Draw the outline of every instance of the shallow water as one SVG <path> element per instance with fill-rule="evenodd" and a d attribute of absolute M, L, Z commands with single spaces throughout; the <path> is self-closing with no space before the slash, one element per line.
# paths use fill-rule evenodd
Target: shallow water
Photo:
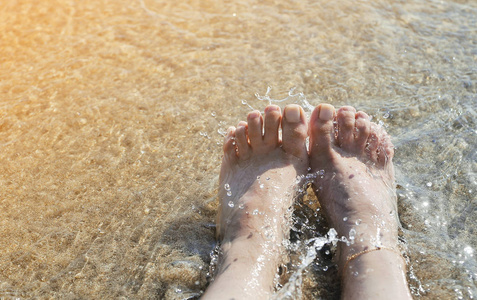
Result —
<path fill-rule="evenodd" d="M 278 104 L 299 103 L 309 109 L 322 101 L 338 106 L 349 104 L 366 111 L 387 128 L 396 146 L 396 165 L 400 214 L 409 262 L 409 279 L 415 299 L 467 299 L 477 297 L 476 226 L 477 211 L 476 192 L 477 5 L 470 1 L 247 1 L 169 1 L 149 0 L 127 1 L 59 1 L 5 0 L 0 9 L 0 257 L 0 297 L 81 298 L 150 298 L 183 299 L 197 297 L 207 284 L 207 275 L 214 238 L 217 180 L 221 156 L 221 132 L 245 117 L 251 107 L 263 110 L 269 99 L 284 99 Z M 300 287 L 304 299 L 339 297 L 336 273 L 328 257 L 312 262 L 305 270 Z M 325 234 L 327 229 L 319 215 L 314 224 Z M 307 221 L 314 211 L 301 219 Z"/>

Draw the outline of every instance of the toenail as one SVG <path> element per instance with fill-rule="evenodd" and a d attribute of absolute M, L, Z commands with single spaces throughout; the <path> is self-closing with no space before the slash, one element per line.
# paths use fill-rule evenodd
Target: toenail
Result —
<path fill-rule="evenodd" d="M 260 115 L 261 114 L 257 111 L 253 111 L 251 112 L 250 112 L 248 116 L 250 119 L 254 119 L 259 117 Z"/>
<path fill-rule="evenodd" d="M 370 117 L 365 113 L 361 111 L 358 111 L 356 114 L 356 118 L 365 119 L 370 120 Z"/>
<path fill-rule="evenodd" d="M 290 105 L 286 107 L 285 112 L 286 121 L 287 121 L 290 123 L 296 123 L 300 122 L 300 115 L 301 117 L 300 107 L 297 105 Z"/>
<path fill-rule="evenodd" d="M 332 120 L 334 115 L 334 110 L 333 106 L 324 104 L 326 105 L 324 105 L 321 106 L 319 117 L 321 120 L 326 121 Z"/>
<path fill-rule="evenodd" d="M 267 112 L 279 111 L 280 109 L 281 108 L 275 105 L 270 105 L 272 106 L 267 106 L 265 110 Z"/>

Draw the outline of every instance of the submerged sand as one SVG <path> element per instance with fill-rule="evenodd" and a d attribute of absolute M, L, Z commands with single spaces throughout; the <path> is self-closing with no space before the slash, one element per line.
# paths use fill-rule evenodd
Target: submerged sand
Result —
<path fill-rule="evenodd" d="M 389 131 L 396 146 L 396 164 L 403 239 L 409 258 L 409 280 L 416 299 L 451 299 L 476 297 L 477 264 L 475 259 L 477 219 L 476 184 L 477 23 L 477 6 L 472 1 L 247 1 L 168 1 L 150 0 L 128 1 L 58 1 L 6 0 L 0 11 L 0 297 L 99 299 L 128 298 L 193 299 L 206 287 L 210 253 L 214 246 L 217 177 L 220 166 L 222 131 L 244 118 L 250 107 L 263 110 L 269 99 L 286 99 L 278 104 L 299 103 L 308 109 L 323 101 L 338 106 L 349 104 L 369 113 Z M 304 299 L 339 297 L 335 271 L 329 261 L 318 260 L 307 268 L 302 288 Z M 317 205 L 310 204 L 297 214 L 309 219 Z"/>

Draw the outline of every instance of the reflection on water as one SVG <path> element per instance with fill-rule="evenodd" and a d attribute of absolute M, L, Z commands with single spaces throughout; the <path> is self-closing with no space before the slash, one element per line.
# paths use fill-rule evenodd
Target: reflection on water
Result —
<path fill-rule="evenodd" d="M 251 107 L 262 109 L 270 99 L 286 99 L 278 104 L 301 103 L 307 110 L 323 101 L 338 106 L 349 104 L 368 112 L 392 134 L 396 152 L 399 205 L 410 269 L 409 278 L 415 298 L 436 299 L 476 298 L 475 279 L 477 275 L 476 248 L 476 160 L 477 6 L 471 1 L 257 1 L 167 1 L 153 0 L 125 1 L 56 1 L 6 0 L 0 10 L 0 203 L 0 297 L 112 298 L 125 297 L 182 299 L 197 297 L 206 286 L 210 252 L 214 245 L 215 196 L 223 130 L 239 121 Z M 303 275 L 302 292 L 304 298 L 336 298 L 338 288 L 330 278 L 337 278 L 331 262 L 325 257 L 310 264 Z M 316 214 L 306 204 L 298 213 L 297 223 Z M 319 215 L 313 226 L 326 233 Z"/>

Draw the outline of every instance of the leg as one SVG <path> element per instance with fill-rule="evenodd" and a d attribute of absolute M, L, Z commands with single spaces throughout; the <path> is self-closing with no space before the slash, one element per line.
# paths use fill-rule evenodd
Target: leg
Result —
<path fill-rule="evenodd" d="M 357 112 L 353 107 L 343 107 L 336 112 L 333 106 L 321 103 L 312 114 L 309 127 L 310 141 L 310 164 L 313 172 L 317 174 L 313 187 L 332 227 L 336 229 L 339 235 L 347 237 L 350 244 L 340 243 L 337 258 L 343 285 L 342 294 L 343 299 L 411 299 L 405 276 L 405 264 L 398 249 L 398 224 L 392 159 L 393 155 L 393 146 L 387 133 L 375 124 L 370 122 L 368 116 L 362 112 Z"/>
<path fill-rule="evenodd" d="M 287 217 L 290 213 L 290 208 L 293 202 L 296 177 L 307 173 L 308 159 L 305 141 L 307 134 L 307 126 L 303 110 L 297 105 L 286 106 L 283 117 L 278 106 L 268 106 L 265 110 L 264 120 L 258 111 L 250 112 L 246 122 L 240 122 L 236 128 L 230 128 L 224 142 L 224 154 L 219 183 L 219 216 L 217 224 L 217 232 L 221 250 L 216 277 L 204 294 L 203 299 L 267 299 L 273 291 L 273 282 L 283 250 L 283 240 L 288 238 L 289 229 Z M 279 138 L 280 122 L 282 130 L 282 142 Z"/>

